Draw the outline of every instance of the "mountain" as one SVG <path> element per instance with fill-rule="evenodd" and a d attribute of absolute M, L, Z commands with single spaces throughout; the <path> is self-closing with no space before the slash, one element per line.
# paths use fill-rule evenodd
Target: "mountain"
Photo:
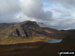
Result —
<path fill-rule="evenodd" d="M 19 43 L 23 42 L 21 43 L 26 42 L 30 42 L 43 41 L 54 40 L 59 39 L 63 39 L 69 37 L 67 38 L 71 37 L 74 38 L 75 36 L 74 37 L 75 31 L 75 30 L 58 30 L 51 28 L 45 27 L 41 27 L 37 22 L 33 21 L 23 21 L 25 22 L 16 23 L 18 24 L 6 23 L 0 23 L 0 42 L 1 44 L 6 43 L 10 43 L 10 44 L 15 43 Z M 42 24 L 41 23 L 41 25 L 42 25 Z"/>
<path fill-rule="evenodd" d="M 4 23 L 0 24 L 0 40 L 3 41 L 10 41 L 14 42 L 12 40 L 16 41 L 14 40 L 18 39 L 19 42 L 20 40 L 23 41 L 24 39 L 28 39 L 29 41 L 29 39 L 40 40 L 49 39 L 49 40 L 53 39 L 57 39 L 61 38 L 61 34 L 59 30 L 58 32 L 58 30 L 46 27 L 40 27 L 40 26 L 37 22 L 33 21 L 23 21 L 25 22 L 21 22 L 16 24 L 12 24 L 8 23 L 10 24 Z M 2 29 L 1 30 L 1 28 L 2 28 Z"/>

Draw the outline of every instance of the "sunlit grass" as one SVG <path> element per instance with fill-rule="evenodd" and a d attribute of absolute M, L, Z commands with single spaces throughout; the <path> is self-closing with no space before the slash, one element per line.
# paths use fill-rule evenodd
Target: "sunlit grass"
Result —
<path fill-rule="evenodd" d="M 29 38 L 19 37 L 10 37 L 2 41 L 0 41 L 0 44 L 11 44 L 24 43 L 29 43 L 38 42 L 42 42 L 46 41 L 55 40 L 51 38 L 48 38 L 44 37 L 46 38 L 36 37 Z"/>

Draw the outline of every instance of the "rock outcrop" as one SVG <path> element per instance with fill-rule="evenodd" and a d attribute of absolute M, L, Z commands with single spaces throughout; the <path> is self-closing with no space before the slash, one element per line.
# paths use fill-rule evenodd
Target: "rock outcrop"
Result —
<path fill-rule="evenodd" d="M 12 30 L 11 36 L 22 37 L 28 38 L 35 37 L 39 37 L 40 35 L 40 37 L 53 38 L 60 38 L 59 34 L 60 36 L 60 32 L 58 30 L 45 27 L 40 27 L 36 22 L 32 21 L 27 21 L 14 25 L 15 30 L 13 32 Z"/>

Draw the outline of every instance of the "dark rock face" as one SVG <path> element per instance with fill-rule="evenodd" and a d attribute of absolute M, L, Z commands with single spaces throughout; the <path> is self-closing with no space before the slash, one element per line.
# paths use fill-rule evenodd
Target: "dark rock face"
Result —
<path fill-rule="evenodd" d="M 23 23 L 21 23 L 21 27 L 24 28 L 39 28 L 40 27 L 36 22 L 32 21 L 27 21 Z"/>
<path fill-rule="evenodd" d="M 22 37 L 23 37 L 27 38 L 32 37 L 33 32 L 34 33 L 33 29 L 38 29 L 39 28 L 40 29 L 39 25 L 35 22 L 27 21 L 25 22 L 21 22 L 23 23 L 17 24 L 15 25 L 15 29 L 11 34 L 11 36 Z"/>

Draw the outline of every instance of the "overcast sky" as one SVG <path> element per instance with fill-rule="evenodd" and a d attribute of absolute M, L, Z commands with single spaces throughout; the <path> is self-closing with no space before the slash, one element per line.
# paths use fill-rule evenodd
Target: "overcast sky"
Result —
<path fill-rule="evenodd" d="M 58 29 L 75 29 L 75 0 L 0 0 L 0 23 L 6 22 L 10 23 L 8 22 L 21 22 L 27 20 L 36 21 L 41 22 L 45 24 L 50 27 Z"/>

